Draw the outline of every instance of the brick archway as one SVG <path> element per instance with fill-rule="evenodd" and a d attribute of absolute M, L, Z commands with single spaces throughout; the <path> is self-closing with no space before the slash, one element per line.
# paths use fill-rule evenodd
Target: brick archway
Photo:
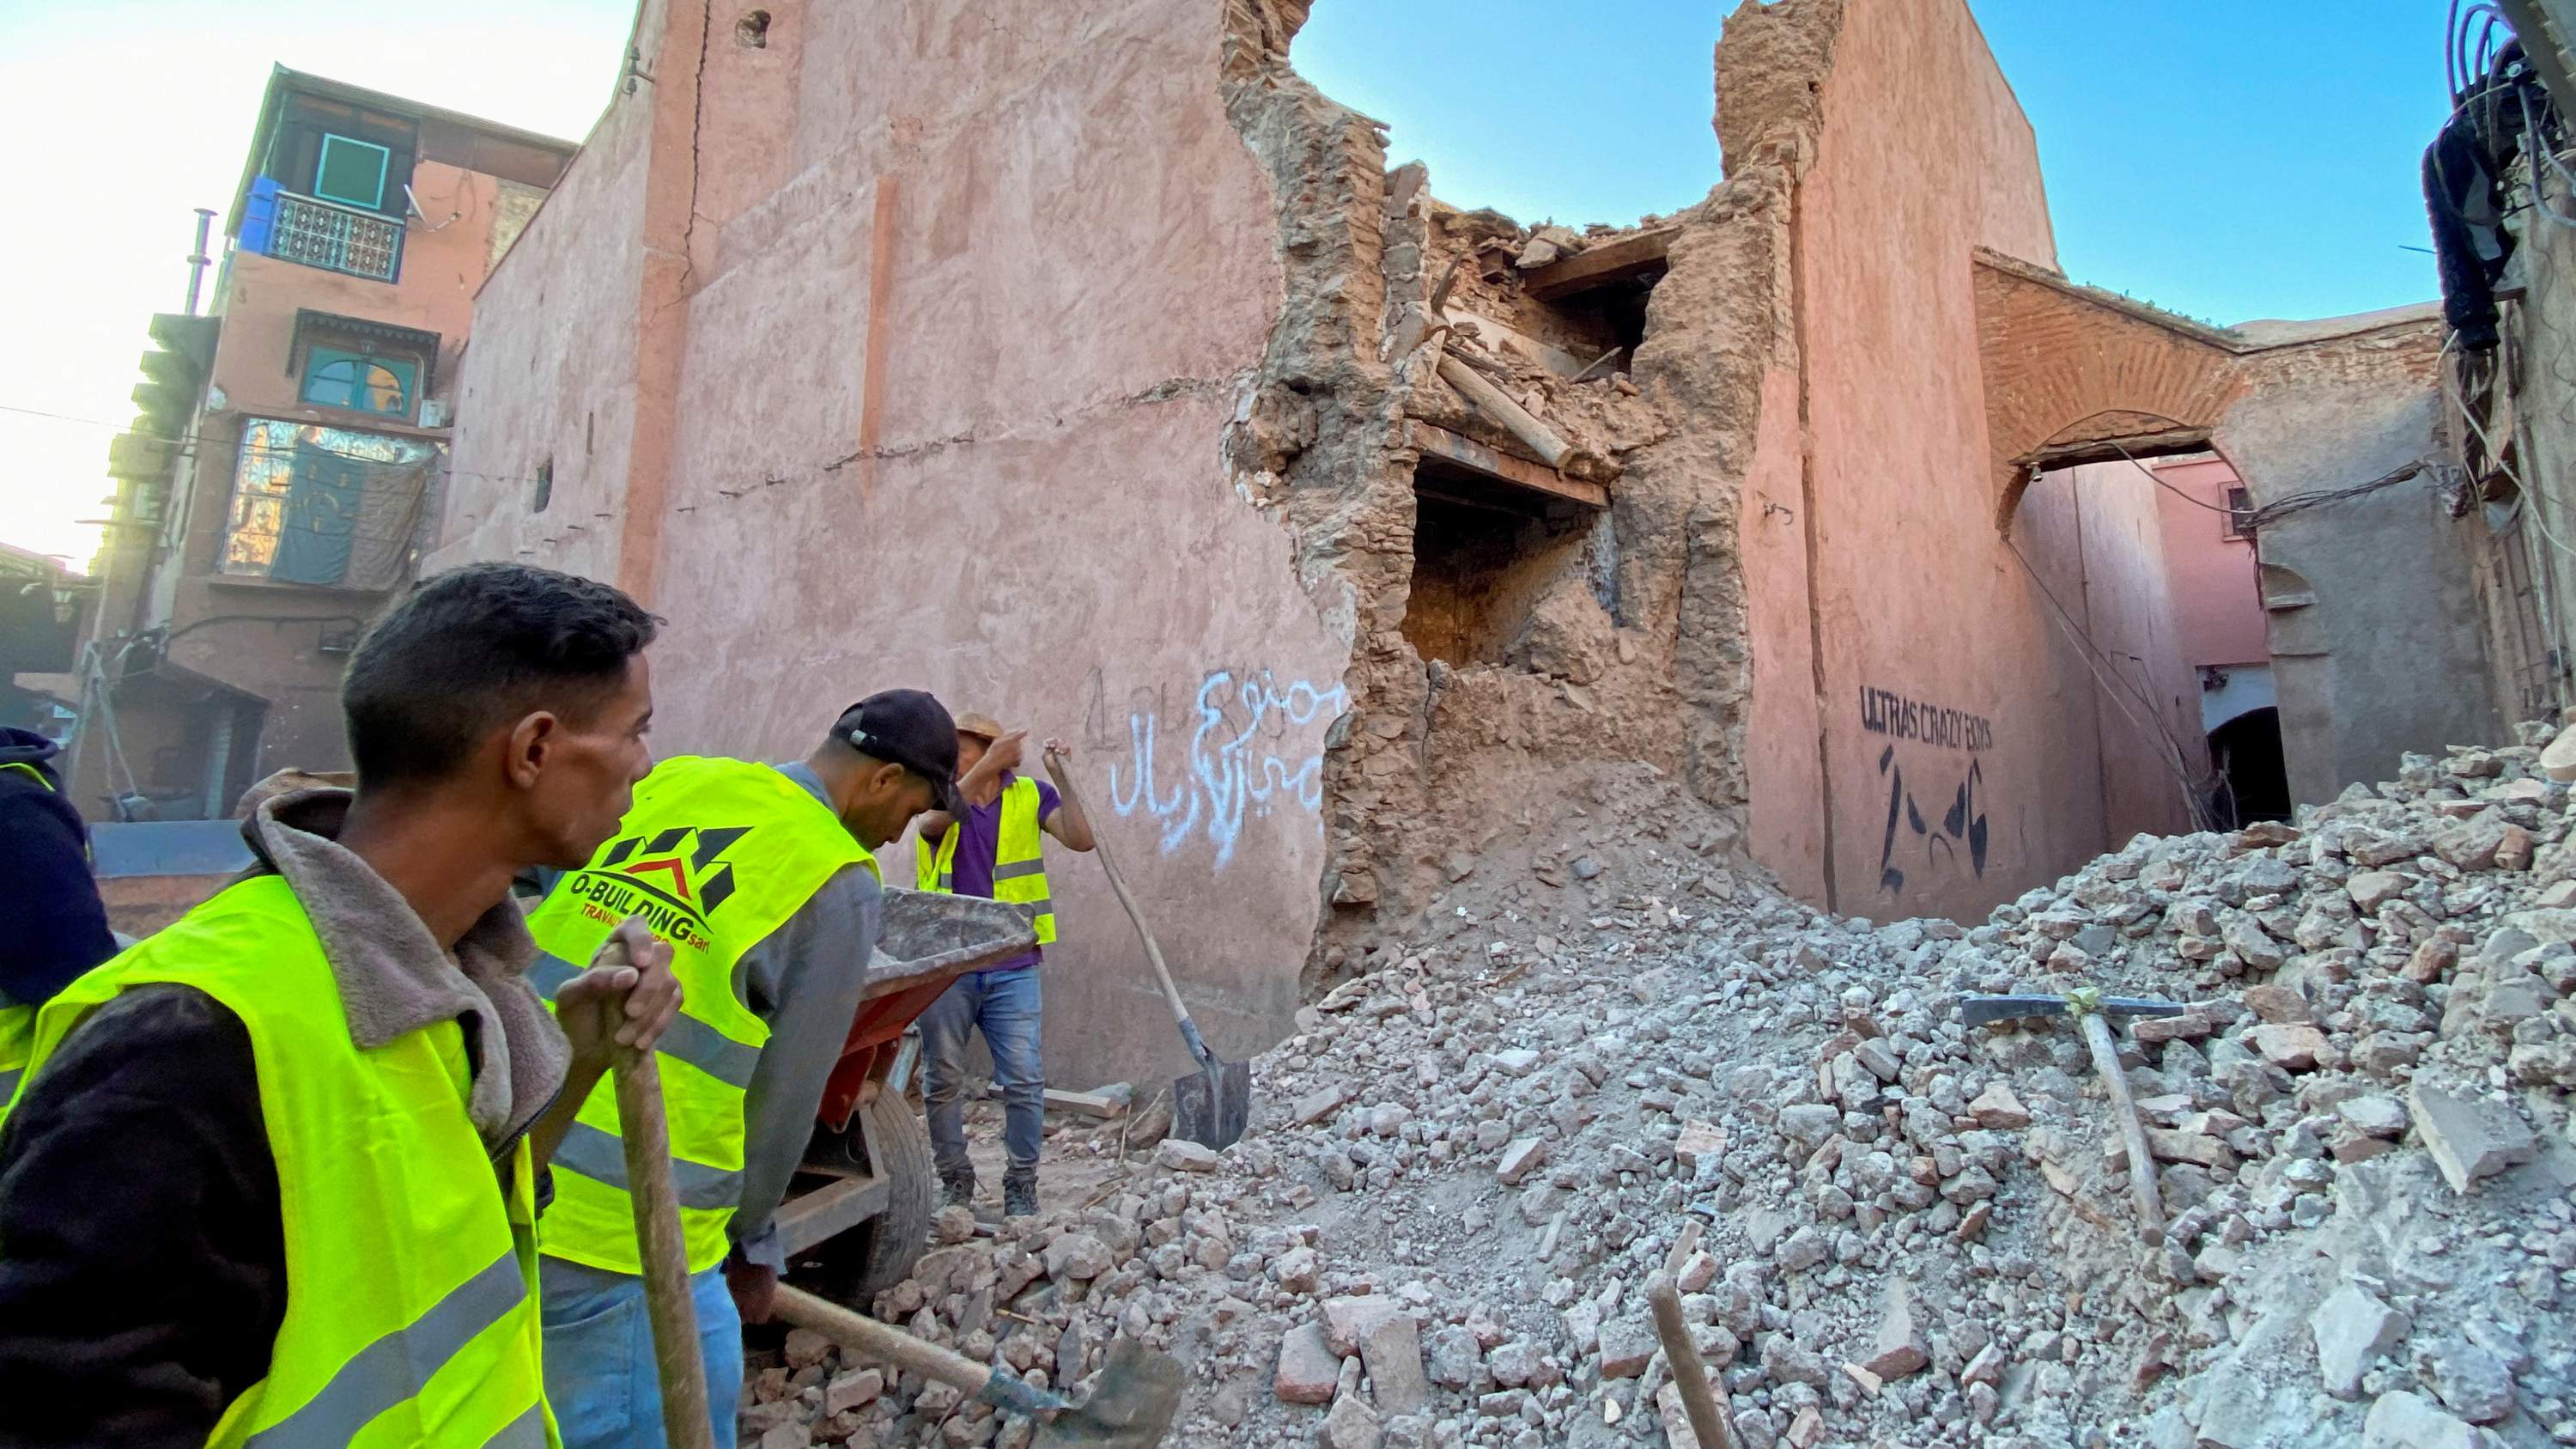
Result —
<path fill-rule="evenodd" d="M 1998 531 L 2009 536 L 2014 513 L 2035 469 L 2204 449 L 2225 408 L 2243 387 L 2233 365 L 2240 346 L 2228 334 L 2098 289 L 2075 286 L 2054 272 L 1981 248 L 1972 264 Z"/>

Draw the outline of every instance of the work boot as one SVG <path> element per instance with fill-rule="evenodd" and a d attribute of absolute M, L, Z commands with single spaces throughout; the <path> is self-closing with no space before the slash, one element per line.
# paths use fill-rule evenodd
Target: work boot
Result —
<path fill-rule="evenodd" d="M 971 1166 L 950 1170 L 944 1170 L 939 1174 L 944 1189 L 943 1206 L 964 1206 L 972 1209 L 977 1183 L 975 1172 Z"/>
<path fill-rule="evenodd" d="M 1006 1217 L 1024 1217 L 1036 1215 L 1039 1211 L 1036 1173 L 1032 1170 L 1025 1172 L 1011 1172 L 1006 1174 L 1003 1185 L 1004 1213 Z"/>

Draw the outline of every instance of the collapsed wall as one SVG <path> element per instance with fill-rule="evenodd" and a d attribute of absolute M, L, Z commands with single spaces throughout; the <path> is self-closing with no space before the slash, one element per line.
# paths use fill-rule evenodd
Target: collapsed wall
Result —
<path fill-rule="evenodd" d="M 1293 531 L 1302 581 L 1354 640 L 1347 714 L 1324 755 L 1328 855 L 1308 992 L 1373 961 L 1482 860 L 1527 859 L 1554 885 L 1563 866 L 1533 844 L 1592 783 L 1640 762 L 1677 780 L 1714 813 L 1685 846 L 1721 858 L 1741 849 L 1747 791 L 1745 716 L 1753 669 L 1736 532 L 1743 480 L 1762 423 L 1763 379 L 1789 345 L 1788 195 L 1816 123 L 1815 87 L 1842 11 L 1837 0 L 1775 6 L 1732 23 L 1724 74 L 1742 78 L 1743 105 L 1726 110 L 1728 177 L 1703 204 L 1630 230 L 1536 226 L 1439 202 L 1420 163 L 1388 171 L 1375 125 L 1323 98 L 1287 65 L 1303 4 L 1240 0 L 1227 8 L 1226 108 L 1277 186 L 1289 301 L 1227 444 L 1239 491 Z M 1481 392 L 1491 389 L 1570 450 L 1556 470 Z M 1588 265 L 1610 281 L 1584 289 Z"/>

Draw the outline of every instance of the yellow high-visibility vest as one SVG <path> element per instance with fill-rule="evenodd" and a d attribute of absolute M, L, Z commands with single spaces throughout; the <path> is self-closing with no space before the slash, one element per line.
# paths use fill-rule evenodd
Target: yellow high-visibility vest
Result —
<path fill-rule="evenodd" d="M 175 982 L 207 993 L 241 1019 L 252 1041 L 263 1118 L 278 1174 L 288 1295 L 267 1375 L 228 1405 L 208 1441 L 212 1449 L 508 1445 L 535 1449 L 560 1443 L 543 1400 L 532 1167 L 525 1136 L 496 1164 L 469 1118 L 470 1068 L 460 1027 L 450 1019 L 368 1051 L 355 1045 L 335 979 L 305 910 L 282 876 L 265 875 L 229 887 L 168 928 L 81 977 L 40 1009 L 29 1081 L 88 1014 L 130 988 Z"/>
<path fill-rule="evenodd" d="M 528 922 L 543 955 L 528 977 L 548 999 L 586 965 L 617 923 L 636 914 L 674 948 L 673 969 L 685 992 L 680 1015 L 657 1044 L 675 1183 L 692 1272 L 714 1267 L 728 1252 L 726 1226 L 739 1203 L 745 1140 L 745 1094 L 770 1029 L 735 993 L 734 968 L 740 957 L 782 925 L 841 869 L 860 862 L 876 874 L 875 859 L 813 794 L 768 765 L 685 755 L 661 761 L 637 787 L 629 815 L 588 866 L 563 878 Z M 602 1078 L 552 1159 L 556 1197 L 545 1218 L 541 1249 L 547 1254 L 629 1275 L 641 1272 L 613 1083 Z"/>
<path fill-rule="evenodd" d="M 33 1044 L 37 1009 L 36 1004 L 16 1002 L 0 993 L 0 1109 L 5 1109 L 27 1064 Z M 34 765 L 21 762 L 0 765 L 0 771 L 21 772 L 51 793 L 55 786 Z"/>
<path fill-rule="evenodd" d="M 993 873 L 994 900 L 1036 906 L 1035 933 L 1040 944 L 1056 941 L 1055 919 L 1042 859 L 1041 796 L 1036 780 L 1017 775 L 1001 793 L 996 857 Z M 936 847 L 917 836 L 917 889 L 954 894 L 954 860 L 963 831 L 961 821 L 954 820 Z"/>

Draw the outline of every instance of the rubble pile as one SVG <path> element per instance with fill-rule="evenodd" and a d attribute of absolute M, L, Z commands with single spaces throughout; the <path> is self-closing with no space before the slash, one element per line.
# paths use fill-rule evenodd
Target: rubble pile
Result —
<path fill-rule="evenodd" d="M 1221 1154 L 1126 1121 L 1052 1139 L 1051 1153 L 1128 1153 L 1129 1169 L 1085 1200 L 982 1236 L 962 1210 L 877 1316 L 1046 1382 L 1079 1385 L 1119 1333 L 1180 1354 L 1193 1380 L 1169 1443 L 1379 1448 L 1691 1443 L 1643 1297 L 1650 1273 L 1673 1273 L 1699 1356 L 1743 1446 L 2456 1446 L 2576 1443 L 2576 1158 L 2566 1095 L 2576 1078 L 2576 872 L 2567 787 L 2542 777 L 2529 744 L 2407 759 L 2397 780 L 2242 834 L 2142 838 L 1975 926 L 1824 917 L 1693 848 L 1719 838 L 1680 816 L 1567 810 L 1527 844 L 1527 879 L 1492 885 L 1468 862 L 1430 929 L 1365 952 L 1256 1067 L 1256 1130 Z M 1032 1429 L 795 1336 L 747 1392 L 746 1442 L 1022 1446 Z M 2124 1081 L 2145 1123 L 2169 1231 L 2150 1244 L 2131 1207 L 2120 1131 L 2079 1032 L 2063 1018 L 1966 1028 L 1961 995 L 2091 990 L 2188 1003 L 2120 1031 Z"/>

